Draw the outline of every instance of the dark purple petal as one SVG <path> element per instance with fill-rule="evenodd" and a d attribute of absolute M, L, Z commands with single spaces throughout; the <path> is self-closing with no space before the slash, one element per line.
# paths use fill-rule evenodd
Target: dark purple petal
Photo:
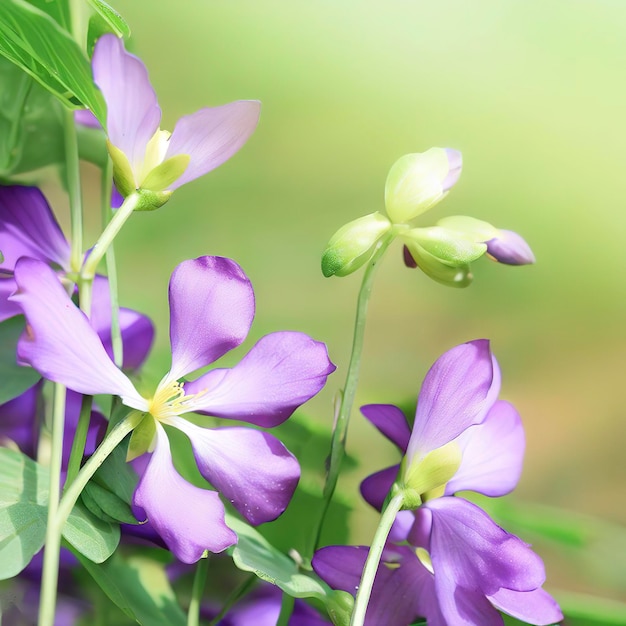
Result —
<path fill-rule="evenodd" d="M 230 428 L 208 429 L 199 427 L 181 418 L 172 418 L 167 422 L 179 429 L 189 437 L 200 473 L 208 481 L 230 501 L 233 505 L 250 523 L 259 524 L 276 519 L 286 508 L 297 485 L 300 475 L 300 468 L 296 459 L 278 439 L 266 433 L 249 428 Z"/>
<path fill-rule="evenodd" d="M 260 113 L 260 103 L 256 101 L 237 101 L 219 107 L 202 109 L 193 114 L 180 118 L 172 133 L 165 159 L 181 154 L 190 155 L 190 162 L 182 176 L 171 185 L 169 189 L 174 189 L 216 168 L 234 155 L 246 142 L 256 127 Z"/>
<path fill-rule="evenodd" d="M 69 270 L 70 248 L 45 198 L 37 187 L 14 186 L 0 187 L 0 248 L 5 259 L 0 265 L 4 269 L 13 269 L 18 259 L 23 256 L 27 256 L 58 265 L 65 270 Z"/>
<path fill-rule="evenodd" d="M 356 595 L 367 556 L 369 552 L 369 548 L 365 546 L 327 546 L 316 551 L 311 563 L 315 572 L 333 589 L 345 591 L 351 594 Z"/>
<path fill-rule="evenodd" d="M 393 405 L 385 404 L 371 404 L 360 407 L 361 413 L 386 437 L 391 441 L 404 453 L 406 450 L 411 435 L 411 431 L 405 415 L 399 408 Z"/>
<path fill-rule="evenodd" d="M 248 334 L 254 314 L 254 296 L 251 284 L 244 272 L 234 261 L 221 257 L 204 256 L 197 259 L 184 261 L 176 267 L 170 280 L 169 291 L 170 313 L 170 337 L 172 348 L 172 364 L 170 379 L 177 379 L 213 362 L 241 343 Z"/>
<path fill-rule="evenodd" d="M 455 347 L 443 354 L 430 369 L 426 376 L 419 395 L 415 422 L 407 451 L 407 459 L 410 463 L 413 457 L 422 455 L 446 444 L 454 439 L 470 426 L 481 422 L 496 399 L 499 386 L 494 385 L 494 364 L 490 350 L 488 340 L 476 340 Z"/>
<path fill-rule="evenodd" d="M 43 262 L 24 257 L 18 261 L 15 271 L 15 276 L 19 291 L 10 298 L 21 306 L 27 319 L 27 328 L 18 344 L 18 358 L 33 367 L 50 380 L 60 383 L 77 392 L 89 395 L 102 394 L 120 395 L 127 406 L 143 410 L 147 408 L 146 401 L 139 395 L 130 381 L 110 360 L 98 336 L 83 313 L 73 304 L 53 271 Z"/>
<path fill-rule="evenodd" d="M 427 502 L 424 506 L 433 515 L 430 540 L 430 551 L 440 603 L 459 587 L 489 595 L 493 594 L 502 587 L 519 591 L 531 591 L 541 586 L 545 579 L 545 571 L 541 559 L 522 541 L 496 525 L 486 513 L 476 506 L 460 498 L 442 497 Z M 452 624 L 457 622 L 449 618 Z"/>
<path fill-rule="evenodd" d="M 413 526 L 414 522 L 414 518 L 413 511 L 403 510 L 398 512 L 390 530 L 388 537 L 388 542 L 397 543 L 402 543 L 406 541 Z"/>
<path fill-rule="evenodd" d="M 147 69 L 140 59 L 126 51 L 122 40 L 112 34 L 103 34 L 96 43 L 92 60 L 94 81 L 102 92 L 107 106 L 107 133 L 110 141 L 126 155 L 135 174 L 139 172 L 144 159 L 148 142 L 159 128 L 161 113 L 155 93 L 149 81 Z"/>
<path fill-rule="evenodd" d="M 329 360 L 325 344 L 312 340 L 307 334 L 286 331 L 272 333 L 261 338 L 244 358 L 234 368 L 214 370 L 185 385 L 185 394 L 201 394 L 194 403 L 193 410 L 219 417 L 236 419 L 266 427 L 273 427 L 285 421 L 297 407 L 307 401 L 321 390 L 328 376 L 336 368 Z"/>
<path fill-rule="evenodd" d="M 145 510 L 148 519 L 177 558 L 186 563 L 194 563 L 200 559 L 206 549 L 217 554 L 237 542 L 236 534 L 226 525 L 224 507 L 216 492 L 199 488 L 187 482 L 178 474 L 173 464 L 167 435 L 160 424 L 156 421 L 156 445 L 148 466 L 141 479 L 134 495 L 134 504 Z"/>
<path fill-rule="evenodd" d="M 528 243 L 518 234 L 513 231 L 504 230 L 500 229 L 501 236 L 497 237 L 486 242 L 487 246 L 487 255 L 494 260 L 501 263 L 509 265 L 522 265 L 535 263 L 536 259 Z"/>
<path fill-rule="evenodd" d="M 450 495 L 458 491 L 471 490 L 493 497 L 505 495 L 514 489 L 518 482 L 521 474 L 525 447 L 525 440 L 522 422 L 515 408 L 507 402 L 499 400 L 495 403 L 482 423 L 469 428 L 456 440 L 462 450 L 462 461 L 458 470 L 446 487 L 445 495 Z"/>
<path fill-rule="evenodd" d="M 127 369 L 135 369 L 140 367 L 147 357 L 154 339 L 154 328 L 149 318 L 131 309 L 119 308 L 119 320 L 122 337 L 123 351 L 123 367 Z M 93 284 L 92 307 L 90 319 L 91 324 L 98 334 L 109 357 L 113 359 L 113 352 L 111 338 L 111 304 L 108 279 L 101 276 L 96 276 Z"/>
<path fill-rule="evenodd" d="M 389 492 L 398 475 L 400 465 L 398 464 L 375 473 L 369 476 L 362 481 L 360 485 L 360 492 L 365 501 L 373 507 L 380 511 Z"/>
<path fill-rule="evenodd" d="M 488 597 L 489 601 L 499 610 L 529 624 L 537 626 L 548 626 L 563 621 L 563 615 L 556 601 L 545 591 L 541 588 L 526 592 L 521 592 L 503 588 Z"/>
<path fill-rule="evenodd" d="M 31 458 L 35 458 L 36 454 L 38 426 L 37 413 L 37 402 L 40 386 L 37 384 L 10 401 L 0 405 L 0 445 L 5 446 L 8 439 L 17 444 L 21 451 Z"/>

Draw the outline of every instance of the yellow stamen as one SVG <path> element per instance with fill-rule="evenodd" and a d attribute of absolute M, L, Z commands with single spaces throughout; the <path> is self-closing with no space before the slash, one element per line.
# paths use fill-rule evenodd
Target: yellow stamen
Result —
<path fill-rule="evenodd" d="M 168 418 L 175 417 L 194 410 L 196 399 L 205 394 L 207 390 L 203 390 L 195 394 L 185 394 L 183 384 L 175 380 L 162 382 L 157 388 L 155 395 L 149 402 L 149 413 L 160 422 L 167 421 Z"/>

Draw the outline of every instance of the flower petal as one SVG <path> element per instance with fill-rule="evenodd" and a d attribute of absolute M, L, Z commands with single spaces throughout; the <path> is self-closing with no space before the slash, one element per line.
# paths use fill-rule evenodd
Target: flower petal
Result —
<path fill-rule="evenodd" d="M 16 264 L 15 275 L 19 290 L 10 298 L 21 306 L 27 319 L 27 330 L 18 343 L 18 358 L 33 367 L 50 380 L 60 383 L 77 392 L 90 395 L 101 394 L 119 395 L 127 406 L 146 411 L 147 403 L 137 392 L 131 382 L 110 360 L 98 336 L 83 313 L 73 304 L 53 271 L 44 262 L 24 257 Z"/>
<path fill-rule="evenodd" d="M 237 535 L 225 524 L 225 509 L 217 493 L 191 485 L 180 476 L 173 465 L 168 438 L 162 426 L 156 421 L 156 445 L 148 466 L 141 479 L 134 495 L 134 504 L 144 509 L 150 522 L 176 557 L 185 563 L 194 563 L 200 559 L 206 549 L 217 554 L 237 542 Z"/>
<path fill-rule="evenodd" d="M 419 395 L 415 422 L 407 450 L 407 458 L 410 465 L 414 456 L 420 456 L 446 444 L 454 439 L 470 426 L 481 422 L 494 402 L 499 390 L 498 377 L 494 373 L 494 364 L 490 350 L 488 340 L 476 340 L 455 347 L 443 354 L 430 369 L 425 378 Z"/>
<path fill-rule="evenodd" d="M 541 588 L 526 592 L 520 592 L 502 588 L 487 598 L 497 609 L 524 622 L 538 626 L 548 626 L 563 621 L 563 615 L 556 601 L 545 591 Z"/>
<path fill-rule="evenodd" d="M 119 308 L 119 322 L 121 331 L 123 347 L 123 367 L 127 369 L 135 369 L 140 367 L 147 357 L 154 339 L 154 328 L 149 318 L 131 309 Z M 90 320 L 92 326 L 98 334 L 109 357 L 113 359 L 113 352 L 111 336 L 111 304 L 108 279 L 102 276 L 96 276 L 93 284 L 92 305 Z"/>
<path fill-rule="evenodd" d="M 457 491 L 471 490 L 493 497 L 502 496 L 512 491 L 517 484 L 521 475 L 525 445 L 525 439 L 521 419 L 513 406 L 507 402 L 500 400 L 495 403 L 482 423 L 469 428 L 456 440 L 462 450 L 462 462 L 457 472 L 447 485 L 445 495 L 451 495 Z"/>
<path fill-rule="evenodd" d="M 38 188 L 22 186 L 0 186 L 0 237 L 2 241 L 1 249 L 4 259 L 0 267 L 6 269 L 13 269 L 20 256 L 27 256 L 58 265 L 65 270 L 69 269 L 70 248 L 44 196 Z"/>
<path fill-rule="evenodd" d="M 181 418 L 170 418 L 169 423 L 182 431 L 189 437 L 200 473 L 218 490 L 222 493 L 250 523 L 259 524 L 276 519 L 286 508 L 297 485 L 300 475 L 300 468 L 296 459 L 278 439 L 266 433 L 249 428 L 230 428 L 208 429 L 199 427 Z"/>
<path fill-rule="evenodd" d="M 147 69 L 140 59 L 126 51 L 122 40 L 112 34 L 103 34 L 96 43 L 92 60 L 94 81 L 102 92 L 107 106 L 107 134 L 111 142 L 127 156 L 135 174 L 139 173 L 144 159 L 148 142 L 158 130 L 161 118 L 161 113 L 154 90 L 150 84 Z"/>
<path fill-rule="evenodd" d="M 254 294 L 249 280 L 238 264 L 228 258 L 206 256 L 182 262 L 175 269 L 170 280 L 169 291 L 170 313 L 170 337 L 172 348 L 172 367 L 169 378 L 177 379 L 211 363 L 241 343 L 248 334 L 254 314 Z"/>
<path fill-rule="evenodd" d="M 492 595 L 502 587 L 519 591 L 530 591 L 541 586 L 545 579 L 545 571 L 541 559 L 522 541 L 496 525 L 486 513 L 476 506 L 460 498 L 452 497 L 441 497 L 428 502 L 423 506 L 433 515 L 430 538 L 430 554 L 434 570 L 439 599 L 443 606 L 442 596 L 453 595 L 458 587 L 480 591 L 484 595 Z M 416 512 L 416 518 L 420 517 L 421 509 Z M 462 623 L 449 618 L 450 623 Z"/>
<path fill-rule="evenodd" d="M 9 298 L 16 290 L 18 288 L 12 275 L 5 277 L 0 277 L 0 322 L 15 316 L 23 314 L 21 308 L 17 303 L 10 300 Z"/>
<path fill-rule="evenodd" d="M 192 410 L 219 417 L 236 419 L 266 427 L 272 427 L 285 421 L 295 409 L 319 392 L 326 382 L 327 376 L 335 370 L 335 366 L 329 361 L 326 346 L 303 333 L 286 331 L 272 333 L 260 339 L 245 357 L 234 368 L 213 370 L 196 380 L 185 385 L 185 394 L 201 393 Z"/>
<path fill-rule="evenodd" d="M 230 158 L 243 146 L 257 126 L 260 113 L 260 102 L 253 100 L 243 100 L 212 108 L 204 108 L 192 114 L 179 119 L 170 138 L 165 160 L 176 155 L 185 154 L 190 156 L 190 162 L 184 173 L 169 188 L 173 190 L 190 181 L 201 176 L 214 169 Z"/>
<path fill-rule="evenodd" d="M 360 407 L 361 413 L 386 437 L 391 441 L 404 453 L 406 449 L 411 435 L 411 431 L 404 413 L 397 406 L 386 404 L 371 404 Z"/>
<path fill-rule="evenodd" d="M 386 498 L 398 475 L 400 465 L 398 464 L 372 474 L 363 480 L 360 485 L 360 491 L 362 496 L 368 504 L 380 511 Z"/>

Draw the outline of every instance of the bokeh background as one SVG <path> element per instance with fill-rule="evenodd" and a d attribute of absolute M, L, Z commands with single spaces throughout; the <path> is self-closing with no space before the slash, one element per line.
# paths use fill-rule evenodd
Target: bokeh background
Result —
<path fill-rule="evenodd" d="M 319 265 L 326 241 L 345 222 L 382 208 L 387 169 L 403 154 L 446 145 L 463 151 L 464 169 L 459 183 L 440 206 L 419 218 L 425 226 L 446 215 L 467 214 L 522 233 L 536 253 L 537 265 L 512 269 L 482 259 L 474 265 L 475 284 L 464 290 L 446 288 L 403 266 L 399 243 L 390 249 L 374 285 L 357 406 L 369 402 L 413 403 L 427 367 L 445 350 L 466 340 L 488 336 L 503 369 L 503 396 L 517 405 L 527 431 L 526 467 L 514 501 L 563 508 L 567 517 L 591 516 L 605 520 L 608 536 L 625 524 L 624 485 L 626 479 L 625 284 L 626 3 L 615 0 L 467 0 L 359 2 L 355 0 L 303 2 L 186 0 L 182 2 L 120 0 L 115 5 L 133 28 L 132 47 L 147 64 L 164 112 L 163 127 L 171 129 L 179 115 L 233 100 L 255 98 L 263 102 L 261 123 L 253 137 L 234 159 L 207 176 L 184 187 L 158 212 L 133 216 L 117 243 L 122 303 L 152 314 L 160 329 L 156 349 L 144 376 L 158 379 L 168 365 L 166 287 L 171 270 L 181 260 L 209 253 L 236 258 L 252 279 L 257 295 L 257 315 L 249 343 L 231 358 L 234 362 L 260 336 L 275 329 L 300 329 L 325 342 L 338 369 L 323 392 L 306 409 L 308 416 L 331 429 L 333 396 L 344 382 L 360 275 L 323 279 Z M 362 463 L 341 481 L 346 494 L 369 472 L 397 460 L 395 452 L 355 410 L 347 450 Z M 547 548 L 545 554 L 551 586 L 597 592 L 594 581 L 581 573 L 584 564 Z M 626 550 L 612 541 L 599 552 L 609 571 L 597 585 L 601 594 L 625 599 L 626 567 L 614 565 Z M 359 503 L 350 516 L 354 542 L 370 542 L 377 516 Z M 85 171 L 96 183 L 96 169 Z M 96 189 L 86 200 L 97 203 Z"/>

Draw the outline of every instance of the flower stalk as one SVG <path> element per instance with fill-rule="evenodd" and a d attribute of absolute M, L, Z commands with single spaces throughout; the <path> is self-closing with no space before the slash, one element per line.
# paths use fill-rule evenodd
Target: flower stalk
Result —
<path fill-rule="evenodd" d="M 201 602 L 206 583 L 208 571 L 209 557 L 204 557 L 197 562 L 193 584 L 192 593 L 187 615 L 187 626 L 199 626 L 199 622 Z"/>

